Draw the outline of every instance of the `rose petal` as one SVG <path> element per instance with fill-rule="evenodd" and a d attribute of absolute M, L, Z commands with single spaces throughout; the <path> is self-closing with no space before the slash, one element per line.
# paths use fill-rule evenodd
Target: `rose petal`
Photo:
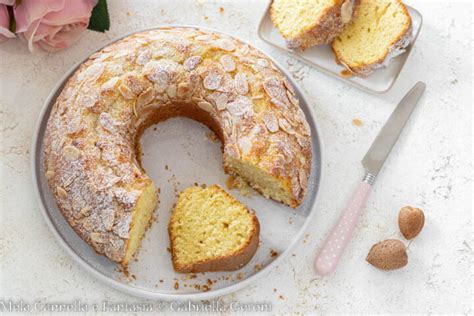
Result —
<path fill-rule="evenodd" d="M 10 31 L 9 28 L 10 21 L 7 7 L 4 5 L 0 5 L 0 42 L 4 42 L 10 38 L 14 38 L 15 34 Z"/>

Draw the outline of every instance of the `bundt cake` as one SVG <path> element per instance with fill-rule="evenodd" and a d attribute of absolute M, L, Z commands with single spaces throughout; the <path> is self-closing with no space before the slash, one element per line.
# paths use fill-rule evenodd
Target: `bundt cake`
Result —
<path fill-rule="evenodd" d="M 204 188 L 196 186 L 187 189 L 180 193 L 169 223 L 169 232 L 173 265 L 175 270 L 182 273 L 192 272 L 221 271 L 237 270 L 250 261 L 257 249 L 259 241 L 259 223 L 255 213 L 230 195 L 217 185 Z"/>
<path fill-rule="evenodd" d="M 109 45 L 88 58 L 68 80 L 52 108 L 47 125 L 44 142 L 45 173 L 59 208 L 73 229 L 99 253 L 126 266 L 137 249 L 158 200 L 154 184 L 141 167 L 138 155 L 140 135 L 147 126 L 177 116 L 185 116 L 204 123 L 212 129 L 222 141 L 224 169 L 227 173 L 240 176 L 264 196 L 286 204 L 294 208 L 300 204 L 305 194 L 311 165 L 311 145 L 310 130 L 293 88 L 286 78 L 264 54 L 240 41 L 225 35 L 193 28 L 162 28 L 134 34 Z"/>
<path fill-rule="evenodd" d="M 362 0 L 355 18 L 351 21 L 340 35 L 336 37 L 332 45 L 332 48 L 336 56 L 336 60 L 354 74 L 363 76 L 367 76 L 376 69 L 387 66 L 393 58 L 403 53 L 411 41 L 412 35 L 411 18 L 406 8 L 402 2 L 398 0 Z"/>
<path fill-rule="evenodd" d="M 344 27 L 352 18 L 356 11 L 359 0 L 273 0 L 270 10 L 271 18 L 273 23 L 286 41 L 288 49 L 305 49 L 312 46 L 331 43 L 335 37 L 342 31 Z"/>

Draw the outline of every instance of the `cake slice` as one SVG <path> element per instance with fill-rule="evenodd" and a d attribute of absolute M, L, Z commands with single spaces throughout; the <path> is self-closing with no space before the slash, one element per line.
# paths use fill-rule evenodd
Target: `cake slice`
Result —
<path fill-rule="evenodd" d="M 312 46 L 331 43 L 335 37 L 342 31 L 344 27 L 352 18 L 356 10 L 359 0 L 273 0 L 270 11 L 272 21 L 281 34 L 285 39 L 287 43 L 287 47 L 291 49 L 305 49 Z"/>
<path fill-rule="evenodd" d="M 230 271 L 239 269 L 250 261 L 257 249 L 259 241 L 259 223 L 255 214 L 244 205 L 227 193 L 216 184 L 207 188 L 196 186 L 188 188 L 181 192 L 172 214 L 168 229 L 171 243 L 171 250 L 174 269 L 180 273 L 215 271 Z"/>
<path fill-rule="evenodd" d="M 361 0 L 356 16 L 347 26 L 341 34 L 337 36 L 332 45 L 332 48 L 336 56 L 337 62 L 343 65 L 352 73 L 357 75 L 366 76 L 373 72 L 376 68 L 387 66 L 393 58 L 403 53 L 411 41 L 412 35 L 411 18 L 406 8 L 402 2 L 398 0 Z"/>

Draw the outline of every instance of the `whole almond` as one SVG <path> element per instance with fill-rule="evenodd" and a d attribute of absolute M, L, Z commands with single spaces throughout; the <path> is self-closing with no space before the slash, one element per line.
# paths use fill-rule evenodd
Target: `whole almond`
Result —
<path fill-rule="evenodd" d="M 398 222 L 400 230 L 404 237 L 409 240 L 417 236 L 421 231 L 424 225 L 424 219 L 425 221 L 423 210 L 409 206 L 404 206 L 406 207 L 401 208 L 399 213 Z"/>
<path fill-rule="evenodd" d="M 368 254 L 366 260 L 372 265 L 377 268 L 384 270 L 392 270 L 401 268 L 408 264 L 408 258 L 405 245 L 401 241 L 392 239 L 388 239 L 373 245 Z"/>

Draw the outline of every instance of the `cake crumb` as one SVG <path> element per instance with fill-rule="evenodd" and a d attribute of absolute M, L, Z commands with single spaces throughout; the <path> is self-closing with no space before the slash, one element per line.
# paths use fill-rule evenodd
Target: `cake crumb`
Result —
<path fill-rule="evenodd" d="M 224 7 L 220 7 L 219 10 L 220 13 L 224 13 L 225 10 Z"/>
<path fill-rule="evenodd" d="M 205 292 L 209 291 L 211 288 L 207 285 L 203 285 L 202 287 L 202 291 Z"/>
<path fill-rule="evenodd" d="M 359 119 L 356 118 L 352 120 L 352 124 L 355 126 L 359 127 L 363 125 L 363 122 Z"/>
<path fill-rule="evenodd" d="M 175 290 L 178 290 L 179 288 L 179 283 L 177 282 L 175 282 L 174 286 Z"/>
<path fill-rule="evenodd" d="M 211 131 L 210 131 L 206 133 L 206 136 L 211 142 L 216 143 L 219 141 L 219 140 L 216 134 Z"/>
<path fill-rule="evenodd" d="M 204 20 L 208 20 L 208 16 L 204 16 Z"/>
<path fill-rule="evenodd" d="M 277 292 L 277 289 L 275 288 L 273 288 L 273 292 Z"/>
<path fill-rule="evenodd" d="M 260 271 L 263 267 L 263 265 L 259 263 L 260 264 L 256 264 L 254 268 L 255 268 L 256 271 Z"/>
<path fill-rule="evenodd" d="M 283 295 L 279 295 L 279 299 L 284 300 L 285 299 Z"/>
<path fill-rule="evenodd" d="M 271 249 L 270 251 L 270 255 L 272 258 L 278 256 L 278 252 L 274 251 L 276 250 Z"/>
<path fill-rule="evenodd" d="M 341 77 L 345 78 L 349 78 L 353 76 L 352 72 L 346 69 L 342 70 L 340 73 Z"/>
<path fill-rule="evenodd" d="M 237 189 L 242 196 L 248 197 L 254 194 L 255 193 L 253 189 L 250 186 L 242 177 L 238 176 L 234 176 L 230 175 L 226 181 L 226 186 L 229 190 L 236 189 Z"/>

